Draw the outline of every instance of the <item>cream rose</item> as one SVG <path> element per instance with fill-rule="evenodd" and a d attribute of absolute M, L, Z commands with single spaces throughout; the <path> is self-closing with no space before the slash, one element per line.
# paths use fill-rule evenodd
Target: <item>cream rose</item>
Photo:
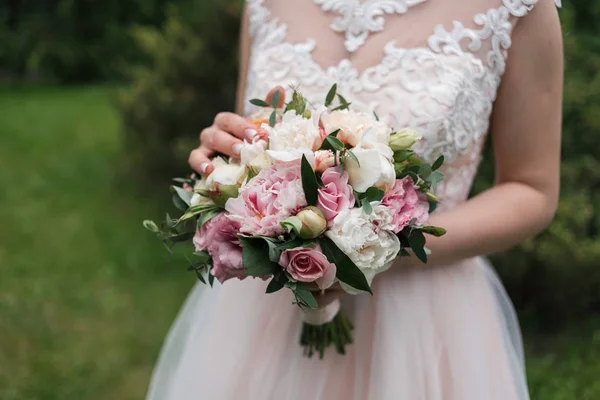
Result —
<path fill-rule="evenodd" d="M 369 187 L 374 186 L 387 191 L 393 186 L 396 176 L 394 166 L 391 161 L 375 149 L 367 149 L 358 148 L 352 150 L 358 160 L 358 163 L 349 157 L 344 164 L 345 169 L 349 176 L 349 184 L 358 192 L 365 192 Z"/>

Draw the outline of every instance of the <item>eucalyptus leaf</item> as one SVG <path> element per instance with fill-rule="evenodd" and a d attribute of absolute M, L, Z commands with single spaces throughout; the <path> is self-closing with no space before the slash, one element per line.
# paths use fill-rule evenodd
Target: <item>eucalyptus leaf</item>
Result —
<path fill-rule="evenodd" d="M 308 206 L 316 206 L 317 202 L 318 194 L 318 186 L 316 176 L 314 171 L 312 167 L 304 155 L 303 154 L 301 164 L 301 177 L 303 188 L 307 202 Z"/>
<path fill-rule="evenodd" d="M 428 179 L 432 172 L 432 168 L 430 164 L 425 163 L 420 166 L 419 171 L 418 173 L 422 180 L 423 179 Z"/>
<path fill-rule="evenodd" d="M 365 214 L 371 214 L 373 210 L 372 207 L 372 206 L 368 200 L 366 199 L 362 199 L 361 201 L 361 205 Z"/>
<path fill-rule="evenodd" d="M 170 235 L 169 235 L 165 238 L 167 239 L 174 243 L 182 242 L 187 241 L 193 238 L 195 234 L 195 232 L 186 232 L 182 233 Z"/>
<path fill-rule="evenodd" d="M 200 263 L 205 264 L 210 262 L 211 258 L 211 256 L 205 251 L 197 251 L 192 254 L 196 257 L 198 263 Z"/>
<path fill-rule="evenodd" d="M 156 224 L 153 221 L 149 220 L 144 220 L 143 223 L 144 228 L 145 228 L 150 231 L 156 233 L 160 232 L 160 230 Z"/>
<path fill-rule="evenodd" d="M 276 112 L 274 111 L 270 114 L 269 120 L 269 124 L 272 128 L 273 127 L 275 126 L 276 118 Z"/>
<path fill-rule="evenodd" d="M 333 241 L 326 236 L 322 236 L 319 241 L 324 254 L 330 262 L 336 265 L 336 276 L 339 280 L 356 289 L 368 292 L 372 294 L 371 289 L 363 273 L 352 261 L 346 254 L 341 251 Z"/>
<path fill-rule="evenodd" d="M 172 197 L 172 201 L 175 207 L 181 211 L 185 212 L 189 207 L 189 204 L 187 204 L 181 199 L 177 193 L 173 193 Z"/>
<path fill-rule="evenodd" d="M 269 107 L 269 105 L 266 101 L 259 99 L 252 99 L 248 101 L 255 106 L 264 107 Z"/>
<path fill-rule="evenodd" d="M 191 206 L 191 199 L 193 195 L 193 191 L 187 191 L 184 189 L 178 186 L 172 186 L 172 187 L 175 192 L 179 197 L 187 206 Z"/>

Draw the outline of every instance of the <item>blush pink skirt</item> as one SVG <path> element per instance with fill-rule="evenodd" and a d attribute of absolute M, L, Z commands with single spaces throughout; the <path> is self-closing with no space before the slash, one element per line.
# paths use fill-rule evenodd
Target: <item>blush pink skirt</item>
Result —
<path fill-rule="evenodd" d="M 259 280 L 229 281 L 212 289 L 201 284 L 194 287 L 172 328 L 165 342 L 152 378 L 147 400 L 317 400 L 388 400 L 529 400 L 525 377 L 521 336 L 513 307 L 495 273 L 483 258 L 475 258 L 451 266 L 408 270 L 390 270 L 377 278 L 373 286 L 374 295 L 345 296 L 342 305 L 354 322 L 354 342 L 343 357 L 330 348 L 322 361 L 318 357 L 306 358 L 298 342 L 302 317 L 287 291 L 265 295 L 266 283 Z"/>

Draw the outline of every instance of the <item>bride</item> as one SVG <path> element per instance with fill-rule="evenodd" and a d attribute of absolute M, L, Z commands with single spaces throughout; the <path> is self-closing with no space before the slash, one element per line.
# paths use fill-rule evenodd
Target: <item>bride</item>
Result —
<path fill-rule="evenodd" d="M 406 258 L 374 280 L 373 294 L 341 298 L 355 325 L 355 342 L 344 357 L 330 350 L 323 360 L 305 358 L 297 342 L 302 319 L 287 292 L 265 295 L 264 281 L 230 281 L 212 290 L 198 285 L 190 295 L 165 342 L 148 394 L 148 400 L 292 399 L 529 400 L 520 334 L 513 308 L 493 270 L 481 256 L 506 249 L 540 232 L 553 218 L 558 199 L 563 58 L 559 19 L 552 0 L 248 0 L 243 25 L 238 113 L 220 113 L 201 134 L 202 145 L 190 154 L 190 165 L 204 175 L 213 170 L 208 157 L 216 152 L 237 156 L 243 140 L 249 140 L 257 133 L 242 116 L 257 111 L 246 100 L 264 96 L 271 88 L 297 86 L 310 101 L 321 103 L 333 82 L 355 108 L 375 113 L 395 128 L 414 127 L 424 136 L 416 149 L 428 162 L 445 155 L 445 179 L 437 193 L 443 204 L 432 216 L 431 224 L 448 228 L 447 236 L 427 242 L 432 254 L 426 267 Z M 467 200 L 488 131 L 495 151 L 496 186 Z"/>

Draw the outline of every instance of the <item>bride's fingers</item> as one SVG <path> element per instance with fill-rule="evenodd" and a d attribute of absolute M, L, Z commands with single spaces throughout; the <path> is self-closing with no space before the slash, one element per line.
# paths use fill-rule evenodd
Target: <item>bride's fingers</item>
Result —
<path fill-rule="evenodd" d="M 229 112 L 221 112 L 215 117 L 214 124 L 217 128 L 234 136 L 242 140 L 246 139 L 250 142 L 257 132 L 254 126 L 246 119 L 236 114 Z M 212 145 L 206 145 L 210 148 L 213 149 Z"/>
<path fill-rule="evenodd" d="M 239 157 L 242 146 L 242 141 L 228 133 L 214 126 L 204 129 L 201 133 L 200 138 L 202 146 L 213 151 L 225 154 L 234 157 Z"/>
<path fill-rule="evenodd" d="M 283 87 L 281 86 L 277 86 L 272 89 L 271 89 L 266 98 L 266 102 L 270 104 L 271 104 L 273 97 L 278 90 L 279 92 L 279 96 L 278 101 L 277 108 L 282 108 L 285 103 L 285 91 Z"/>
<path fill-rule="evenodd" d="M 203 175 L 208 175 L 212 172 L 214 168 L 211 162 L 209 157 L 212 155 L 212 151 L 209 150 L 202 146 L 198 148 L 193 150 L 190 154 L 188 161 L 190 167 L 199 173 Z"/>

